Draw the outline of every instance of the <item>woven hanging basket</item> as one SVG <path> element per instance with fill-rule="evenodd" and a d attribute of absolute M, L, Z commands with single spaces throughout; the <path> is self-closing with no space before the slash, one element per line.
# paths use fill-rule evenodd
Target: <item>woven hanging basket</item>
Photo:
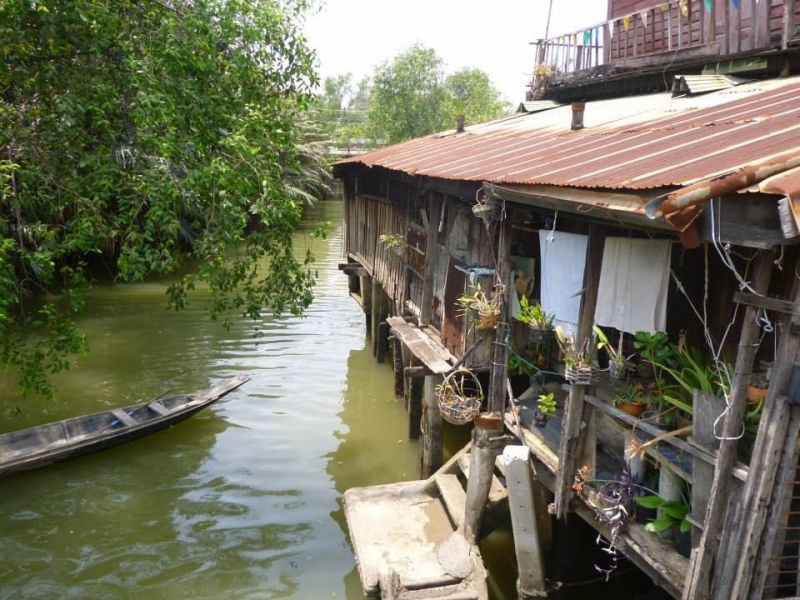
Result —
<path fill-rule="evenodd" d="M 483 401 L 483 391 L 480 382 L 474 373 L 466 369 L 460 368 L 447 375 L 443 382 L 436 388 L 438 405 L 443 418 L 452 424 L 461 425 L 471 422 L 480 412 L 481 405 Z"/>
<path fill-rule="evenodd" d="M 478 319 L 479 325 L 477 326 L 481 329 L 492 329 L 498 324 L 500 316 L 500 312 L 501 311 L 497 310 L 492 312 L 478 312 Z"/>
<path fill-rule="evenodd" d="M 595 365 L 574 365 L 565 367 L 565 377 L 568 382 L 573 385 L 594 385 L 598 383 L 599 377 L 599 372 Z"/>

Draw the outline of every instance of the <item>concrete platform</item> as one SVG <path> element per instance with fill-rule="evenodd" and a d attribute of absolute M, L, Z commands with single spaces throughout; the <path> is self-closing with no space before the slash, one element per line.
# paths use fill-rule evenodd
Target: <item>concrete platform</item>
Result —
<path fill-rule="evenodd" d="M 449 516 L 434 480 L 427 480 L 351 489 L 344 494 L 345 512 L 364 594 L 376 597 L 380 592 L 387 598 L 405 599 L 428 598 L 470 599 L 481 600 L 487 598 L 485 569 L 477 549 L 470 547 Z M 393 582 L 391 590 L 382 588 Z"/>

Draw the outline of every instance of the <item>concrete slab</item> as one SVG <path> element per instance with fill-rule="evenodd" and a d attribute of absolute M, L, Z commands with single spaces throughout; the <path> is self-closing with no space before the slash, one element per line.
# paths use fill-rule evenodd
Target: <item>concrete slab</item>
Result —
<path fill-rule="evenodd" d="M 434 486 L 424 480 L 370 487 L 349 489 L 344 495 L 345 512 L 363 589 L 366 595 L 378 595 L 380 571 L 387 567 L 398 574 L 404 588 L 417 589 L 457 584 L 464 577 L 457 577 L 448 572 L 454 565 L 442 565 L 437 554 L 437 549 L 449 539 L 454 529 Z"/>

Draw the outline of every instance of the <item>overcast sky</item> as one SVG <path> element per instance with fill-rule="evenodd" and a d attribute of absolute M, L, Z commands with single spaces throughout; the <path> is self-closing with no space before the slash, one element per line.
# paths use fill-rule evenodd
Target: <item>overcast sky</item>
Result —
<path fill-rule="evenodd" d="M 399 54 L 416 42 L 434 49 L 445 62 L 447 74 L 465 67 L 476 67 L 486 72 L 504 97 L 514 105 L 522 100 L 533 69 L 534 49 L 529 43 L 544 36 L 550 0 L 326 0 L 320 13 L 309 17 L 306 32 L 310 45 L 317 50 L 321 77 L 352 72 L 356 81 L 365 75 L 371 75 L 375 66 Z M 606 0 L 553 0 L 550 36 L 566 33 L 604 21 L 606 17 Z"/>

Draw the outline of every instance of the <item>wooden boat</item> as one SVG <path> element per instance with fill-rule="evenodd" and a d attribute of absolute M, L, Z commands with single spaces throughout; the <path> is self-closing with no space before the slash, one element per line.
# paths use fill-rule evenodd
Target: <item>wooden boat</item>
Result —
<path fill-rule="evenodd" d="M 154 399 L 150 401 L 51 423 L 27 429 L 0 435 L 0 477 L 45 466 L 57 462 L 81 456 L 121 444 L 162 430 L 190 417 L 244 384 L 250 378 L 243 376 L 237 376 L 223 382 L 215 387 L 194 393 Z"/>

